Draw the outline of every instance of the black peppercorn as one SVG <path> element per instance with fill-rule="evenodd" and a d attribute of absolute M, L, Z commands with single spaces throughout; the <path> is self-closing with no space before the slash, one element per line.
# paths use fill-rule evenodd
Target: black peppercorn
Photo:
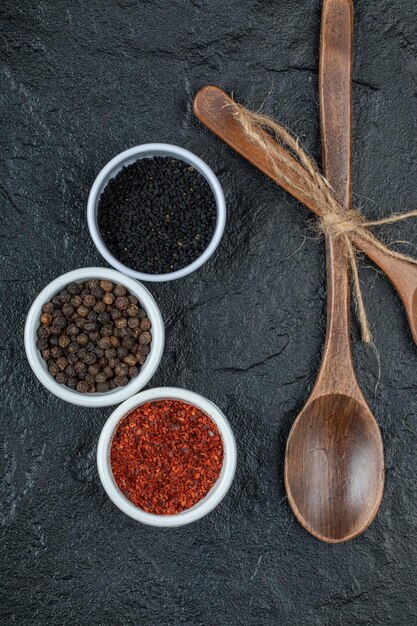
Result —
<path fill-rule="evenodd" d="M 91 294 L 87 294 L 83 299 L 83 305 L 87 307 L 88 308 L 92 308 L 96 303 L 96 298 L 92 295 Z"/>
<path fill-rule="evenodd" d="M 71 282 L 67 287 L 66 290 L 72 295 L 78 294 L 81 290 L 81 288 L 79 284 L 75 282 Z"/>
<path fill-rule="evenodd" d="M 106 375 L 103 373 L 105 372 L 99 372 L 95 377 L 95 382 L 98 383 L 102 383 L 106 382 Z"/>
<path fill-rule="evenodd" d="M 40 320 L 41 324 L 48 325 L 50 325 L 52 322 L 53 318 L 51 314 L 47 313 L 42 313 L 40 317 Z"/>
<path fill-rule="evenodd" d="M 114 378 L 114 382 L 115 382 L 117 386 L 124 386 L 128 384 L 129 380 L 126 375 L 119 375 Z"/>
<path fill-rule="evenodd" d="M 95 352 L 88 352 L 84 358 L 83 361 L 86 365 L 90 365 L 96 363 L 97 359 L 97 356 L 93 353 Z"/>
<path fill-rule="evenodd" d="M 49 329 L 43 326 L 42 326 L 37 329 L 37 334 L 38 338 L 42 339 L 48 337 L 49 333 Z"/>
<path fill-rule="evenodd" d="M 151 333 L 147 331 L 143 331 L 139 337 L 139 343 L 145 345 L 149 344 L 151 342 L 152 336 L 151 338 Z"/>
<path fill-rule="evenodd" d="M 112 368 L 108 366 L 106 366 L 105 368 L 104 366 L 103 372 L 106 376 L 106 378 L 111 378 L 114 376 L 114 372 Z"/>
<path fill-rule="evenodd" d="M 138 328 L 140 325 L 140 320 L 136 317 L 130 317 L 127 322 L 130 329 Z"/>
<path fill-rule="evenodd" d="M 85 363 L 81 361 L 78 361 L 74 366 L 77 373 L 78 374 L 79 374 L 83 372 L 85 373 L 87 371 L 87 367 Z"/>
<path fill-rule="evenodd" d="M 124 310 L 128 308 L 129 304 L 129 301 L 127 297 L 126 296 L 123 296 L 116 298 L 115 303 L 114 303 L 116 308 L 120 310 Z"/>
<path fill-rule="evenodd" d="M 56 362 L 57 365 L 61 371 L 65 370 L 68 364 L 66 357 L 62 356 L 57 359 Z"/>
<path fill-rule="evenodd" d="M 129 366 L 130 367 L 132 367 L 136 365 L 137 359 L 133 354 L 128 354 L 125 358 L 124 356 L 123 362 Z"/>
<path fill-rule="evenodd" d="M 81 346 L 86 346 L 89 340 L 88 335 L 84 333 L 80 333 L 76 338 L 77 343 Z"/>
<path fill-rule="evenodd" d="M 135 338 L 133 337 L 124 337 L 122 341 L 122 346 L 128 349 L 129 349 L 133 346 L 135 342 Z"/>
<path fill-rule="evenodd" d="M 95 377 L 100 371 L 100 365 L 96 363 L 88 366 L 88 372 L 89 374 L 93 374 Z"/>
<path fill-rule="evenodd" d="M 70 300 L 71 294 L 66 290 L 62 290 L 59 295 L 59 298 L 62 303 L 68 303 Z"/>
<path fill-rule="evenodd" d="M 42 351 L 48 348 L 48 339 L 46 338 L 42 338 L 44 339 L 38 339 L 36 343 L 36 347 L 40 350 Z"/>
<path fill-rule="evenodd" d="M 117 297 L 124 296 L 126 293 L 126 288 L 122 285 L 118 284 L 114 287 L 113 291 L 116 296 Z"/>
<path fill-rule="evenodd" d="M 76 324 L 70 324 L 67 329 L 67 334 L 70 336 L 75 336 L 79 334 L 80 330 Z"/>
<path fill-rule="evenodd" d="M 65 303 L 62 308 L 62 313 L 67 317 L 68 317 L 72 316 L 75 310 L 74 306 L 73 305 L 69 303 Z"/>
<path fill-rule="evenodd" d="M 75 377 L 76 371 L 73 365 L 71 364 L 70 364 L 65 368 L 65 372 L 69 378 Z"/>
<path fill-rule="evenodd" d="M 112 293 L 106 292 L 103 297 L 103 301 L 105 304 L 106 305 L 110 305 L 114 302 L 115 298 L 114 294 Z"/>
<path fill-rule="evenodd" d="M 112 282 L 107 280 L 102 280 L 100 283 L 100 287 L 106 292 L 110 292 L 113 290 L 113 286 L 114 287 Z"/>
<path fill-rule="evenodd" d="M 54 377 L 58 374 L 59 370 L 59 369 L 55 362 L 54 361 L 50 361 L 48 364 L 48 369 L 50 374 Z"/>
<path fill-rule="evenodd" d="M 87 316 L 89 311 L 87 307 L 83 304 L 82 304 L 77 308 L 77 312 L 79 316 L 83 318 Z"/>
<path fill-rule="evenodd" d="M 110 347 L 111 345 L 111 341 L 109 337 L 102 337 L 98 342 L 98 346 L 102 349 L 104 350 Z"/>
<path fill-rule="evenodd" d="M 110 320 L 110 316 L 108 312 L 107 311 L 103 311 L 98 314 L 97 321 L 101 323 L 101 324 L 105 324 L 109 322 Z"/>
<path fill-rule="evenodd" d="M 104 311 L 106 307 L 105 303 L 101 300 L 95 304 L 93 308 L 94 312 L 100 313 L 100 312 Z"/>
<path fill-rule="evenodd" d="M 102 299 L 104 295 L 104 291 L 101 287 L 97 285 L 91 289 L 91 294 L 97 299 L 95 300 L 100 300 Z"/>
<path fill-rule="evenodd" d="M 115 323 L 116 328 L 120 329 L 126 327 L 127 325 L 127 320 L 125 317 L 121 317 L 114 320 L 114 325 Z"/>
<path fill-rule="evenodd" d="M 113 358 L 117 356 L 117 350 L 114 348 L 111 347 L 106 349 L 104 355 L 108 360 Z"/>
<path fill-rule="evenodd" d="M 129 378 L 133 378 L 138 376 L 139 372 L 139 369 L 135 366 L 133 367 L 129 367 L 128 376 Z"/>
<path fill-rule="evenodd" d="M 56 345 L 58 346 L 53 346 L 51 349 L 51 357 L 54 359 L 56 359 L 62 356 L 63 354 L 63 350 L 60 346 Z"/>
<path fill-rule="evenodd" d="M 73 295 L 70 300 L 70 304 L 76 309 L 81 305 L 82 301 L 82 300 L 81 296 L 77 295 Z"/>
<path fill-rule="evenodd" d="M 120 363 L 115 366 L 115 372 L 116 376 L 121 375 L 125 375 L 128 373 L 129 367 L 124 363 Z"/>
<path fill-rule="evenodd" d="M 86 321 L 84 318 L 80 317 L 76 317 L 75 319 L 75 323 L 79 329 L 82 329 Z"/>
<path fill-rule="evenodd" d="M 62 348 L 64 349 L 65 348 L 71 343 L 71 338 L 66 335 L 61 335 L 58 340 L 58 345 Z"/>
<path fill-rule="evenodd" d="M 93 333 L 97 331 L 98 326 L 97 322 L 93 321 L 88 321 L 84 326 L 83 330 L 87 333 Z"/>
<path fill-rule="evenodd" d="M 119 338 L 114 335 L 113 334 L 110 338 L 112 348 L 113 347 L 118 347 L 120 345 L 120 341 Z"/>

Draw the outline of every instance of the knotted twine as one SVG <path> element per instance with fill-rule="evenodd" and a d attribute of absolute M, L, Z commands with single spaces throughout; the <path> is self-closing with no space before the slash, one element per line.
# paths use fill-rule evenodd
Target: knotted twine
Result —
<path fill-rule="evenodd" d="M 352 275 L 363 342 L 371 344 L 372 340 L 362 294 L 358 271 L 357 257 L 358 251 L 354 244 L 354 238 L 359 237 L 366 240 L 389 256 L 417 265 L 417 259 L 398 252 L 387 246 L 369 230 L 369 228 L 398 222 L 417 216 L 417 209 L 376 220 L 367 220 L 357 208 L 347 209 L 340 204 L 330 184 L 320 172 L 317 164 L 300 144 L 299 140 L 283 127 L 265 115 L 253 112 L 234 102 L 236 120 L 240 123 L 250 141 L 263 150 L 273 168 L 276 182 L 288 186 L 297 191 L 319 209 L 320 215 L 318 224 L 322 233 L 344 242 Z M 264 130 L 270 131 L 277 142 L 277 146 L 265 136 Z M 285 174 L 284 170 L 290 170 L 295 176 L 296 182 Z"/>

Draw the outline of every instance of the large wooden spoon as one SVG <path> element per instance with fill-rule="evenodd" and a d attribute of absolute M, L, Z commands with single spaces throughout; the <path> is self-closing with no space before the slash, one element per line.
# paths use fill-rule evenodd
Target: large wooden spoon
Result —
<path fill-rule="evenodd" d="M 356 380 L 350 346 L 350 293 L 347 252 L 343 241 L 326 236 L 327 280 L 327 330 L 324 355 L 317 382 L 307 403 L 293 425 L 287 443 L 285 463 L 285 484 L 289 502 L 300 523 L 310 532 L 321 540 L 335 543 L 349 540 L 362 532 L 373 520 L 379 507 L 383 492 L 384 470 L 383 446 L 379 428 L 364 398 Z M 351 122 L 352 116 L 351 83 L 353 23 L 353 8 L 351 0 L 323 0 L 319 84 L 323 161 L 325 173 L 341 204 L 348 209 L 351 204 Z"/>
<path fill-rule="evenodd" d="M 235 151 L 270 178 L 276 182 L 276 177 L 273 167 L 263 151 L 257 147 L 248 139 L 239 123 L 234 116 L 233 100 L 223 91 L 217 87 L 209 85 L 202 88 L 195 96 L 193 104 L 193 109 L 196 116 L 203 124 Z M 417 345 L 417 266 L 409 262 L 389 256 L 382 250 L 376 247 L 370 242 L 358 236 L 354 240 L 354 244 L 362 251 L 386 274 L 402 300 L 414 341 Z M 282 187 L 317 215 L 320 216 L 320 209 L 307 198 L 296 186 L 302 180 L 303 172 L 301 167 L 294 158 L 293 165 L 298 174 L 282 167 L 283 172 L 291 182 Z M 281 149 L 265 131 L 264 136 L 267 141 L 273 142 L 275 147 Z"/>

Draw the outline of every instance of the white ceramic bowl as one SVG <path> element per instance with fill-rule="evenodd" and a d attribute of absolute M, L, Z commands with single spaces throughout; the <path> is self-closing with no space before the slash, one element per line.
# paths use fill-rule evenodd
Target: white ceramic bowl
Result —
<path fill-rule="evenodd" d="M 110 498 L 119 509 L 132 518 L 145 524 L 160 527 L 176 527 L 188 524 L 201 518 L 214 509 L 224 497 L 230 488 L 235 472 L 237 456 L 235 440 L 230 426 L 225 416 L 216 405 L 199 394 L 180 388 L 165 387 L 146 390 L 129 399 L 120 406 L 116 408 L 105 424 L 99 439 L 97 451 L 97 462 L 99 475 L 104 488 Z M 131 410 L 147 402 L 161 399 L 177 399 L 196 406 L 209 415 L 216 424 L 221 435 L 224 449 L 224 456 L 223 465 L 220 476 L 208 494 L 191 508 L 174 515 L 157 515 L 148 513 L 137 507 L 123 495 L 115 483 L 112 473 L 110 461 L 110 448 L 114 432 L 121 419 Z"/>
<path fill-rule="evenodd" d="M 91 407 L 100 407 L 113 405 L 122 402 L 142 389 L 148 382 L 155 372 L 159 364 L 163 353 L 164 343 L 164 325 L 160 311 L 153 297 L 142 284 L 111 269 L 94 267 L 77 269 L 62 275 L 53 281 L 42 290 L 33 303 L 27 317 L 24 337 L 26 354 L 31 368 L 41 383 L 52 393 L 64 400 L 76 405 Z M 152 325 L 152 340 L 150 352 L 137 377 L 132 379 L 126 386 L 116 388 L 104 393 L 80 393 L 56 382 L 48 372 L 47 365 L 36 345 L 37 339 L 36 332 L 39 326 L 39 318 L 44 304 L 71 282 L 83 282 L 91 279 L 106 279 L 125 286 L 131 294 L 136 296 L 146 311 Z"/>
<path fill-rule="evenodd" d="M 205 162 L 189 151 L 177 146 L 163 143 L 151 143 L 133 147 L 121 153 L 112 159 L 99 173 L 91 189 L 89 196 L 87 210 L 88 227 L 94 243 L 100 253 L 107 262 L 119 271 L 138 280 L 157 282 L 162 282 L 182 278 L 202 266 L 210 257 L 219 245 L 224 229 L 226 218 L 226 209 L 224 195 L 218 179 Z M 97 219 L 98 202 L 103 191 L 110 179 L 115 177 L 122 168 L 142 158 L 149 158 L 155 156 L 162 156 L 175 158 L 190 164 L 208 181 L 214 196 L 217 212 L 215 231 L 209 244 L 203 252 L 194 262 L 179 270 L 163 274 L 151 274 L 137 271 L 123 264 L 113 256 L 104 243 L 98 228 Z"/>

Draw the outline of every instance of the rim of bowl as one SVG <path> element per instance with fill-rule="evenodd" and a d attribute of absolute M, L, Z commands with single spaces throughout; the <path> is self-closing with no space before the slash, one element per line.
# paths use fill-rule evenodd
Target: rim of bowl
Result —
<path fill-rule="evenodd" d="M 24 334 L 24 341 L 27 358 L 32 369 L 37 378 L 51 393 L 68 402 L 79 406 L 94 407 L 110 406 L 122 402 L 142 389 L 148 382 L 156 371 L 162 357 L 164 347 L 165 335 L 163 319 L 156 301 L 144 285 L 113 269 L 96 267 L 87 267 L 71 271 L 58 277 L 48 284 L 39 294 L 34 301 L 27 315 Z M 126 386 L 117 388 L 103 393 L 82 394 L 56 382 L 47 370 L 46 363 L 36 345 L 37 338 L 36 333 L 43 304 L 47 302 L 66 285 L 71 282 L 78 282 L 94 278 L 107 279 L 124 286 L 134 295 L 138 298 L 148 315 L 152 325 L 152 342 L 150 352 L 137 377 L 132 379 Z"/>
<path fill-rule="evenodd" d="M 149 143 L 132 147 L 118 154 L 103 167 L 94 181 L 89 195 L 87 207 L 87 218 L 89 231 L 95 245 L 102 257 L 112 266 L 119 271 L 133 278 L 140 280 L 152 282 L 163 282 L 182 278 L 200 268 L 212 255 L 218 246 L 223 235 L 226 219 L 226 205 L 223 190 L 217 177 L 208 165 L 199 157 L 188 150 L 172 144 L 160 143 Z M 102 192 L 110 179 L 124 166 L 132 163 L 141 158 L 149 158 L 153 156 L 171 156 L 190 164 L 206 179 L 209 184 L 215 199 L 217 216 L 215 229 L 209 245 L 195 261 L 181 269 L 163 274 L 151 274 L 134 270 L 120 262 L 109 250 L 105 244 L 98 229 L 97 220 L 98 201 Z"/>
<path fill-rule="evenodd" d="M 107 495 L 120 510 L 132 518 L 144 524 L 159 527 L 179 527 L 198 520 L 213 510 L 221 501 L 227 493 L 232 483 L 236 469 L 237 453 L 234 435 L 227 418 L 215 404 L 203 396 L 186 389 L 171 387 L 161 387 L 144 391 L 130 398 L 114 410 L 103 427 L 97 446 L 97 464 L 99 476 Z M 196 406 L 206 413 L 216 424 L 222 437 L 224 456 L 222 468 L 219 478 L 203 499 L 198 502 L 191 508 L 174 515 L 157 515 L 146 512 L 136 506 L 121 493 L 114 480 L 109 457 L 109 450 L 114 432 L 121 419 L 131 410 L 149 401 L 168 398 L 181 400 Z"/>

